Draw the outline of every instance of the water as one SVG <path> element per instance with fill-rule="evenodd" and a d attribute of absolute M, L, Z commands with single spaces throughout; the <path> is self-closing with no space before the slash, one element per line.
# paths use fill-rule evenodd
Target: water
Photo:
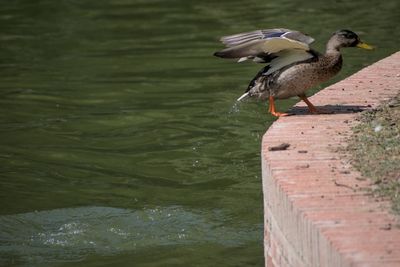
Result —
<path fill-rule="evenodd" d="M 263 266 L 263 225 L 260 162 L 260 143 L 262 135 L 273 120 L 264 103 L 250 102 L 237 105 L 235 101 L 261 66 L 247 63 L 238 64 L 212 57 L 212 53 L 222 47 L 218 42 L 219 36 L 260 28 L 283 27 L 301 30 L 316 38 L 315 47 L 321 51 L 331 32 L 341 28 L 348 28 L 361 33 L 361 38 L 379 48 L 372 52 L 353 49 L 344 50 L 345 66 L 334 82 L 396 51 L 399 38 L 398 1 L 305 1 L 300 4 L 293 1 L 192 1 L 175 0 L 109 1 L 35 1 L 21 0 L 4 2 L 0 6 L 0 241 L 0 266 Z M 278 101 L 278 109 L 284 111 L 297 100 Z"/>
<path fill-rule="evenodd" d="M 199 244 L 208 243 L 229 248 L 245 245 L 259 239 L 258 232 L 262 229 L 247 228 L 238 224 L 234 226 L 225 225 L 221 223 L 225 218 L 223 211 L 219 209 L 210 210 L 196 213 L 177 206 L 135 210 L 104 207 L 85 207 L 26 213 L 15 215 L 5 215 L 0 218 L 2 242 L 2 252 L 7 253 L 14 262 L 28 263 L 27 266 L 42 266 L 43 262 L 77 262 L 83 260 L 89 255 L 94 254 L 110 256 L 160 247 L 195 246 Z M 6 263 L 6 259 L 1 259 L 0 263 Z"/>

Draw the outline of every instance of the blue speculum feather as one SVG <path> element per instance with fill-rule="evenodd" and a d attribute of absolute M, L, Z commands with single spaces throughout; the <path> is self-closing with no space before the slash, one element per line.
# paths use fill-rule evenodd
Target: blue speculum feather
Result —
<path fill-rule="evenodd" d="M 279 32 L 275 33 L 271 33 L 265 36 L 268 38 L 279 37 L 286 33 L 287 32 Z"/>

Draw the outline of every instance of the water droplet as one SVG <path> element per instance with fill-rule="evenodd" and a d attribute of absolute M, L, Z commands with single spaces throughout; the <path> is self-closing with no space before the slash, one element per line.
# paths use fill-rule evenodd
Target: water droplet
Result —
<path fill-rule="evenodd" d="M 235 114 L 240 112 L 240 107 L 239 102 L 235 101 L 235 102 L 231 108 L 229 112 L 230 115 Z"/>

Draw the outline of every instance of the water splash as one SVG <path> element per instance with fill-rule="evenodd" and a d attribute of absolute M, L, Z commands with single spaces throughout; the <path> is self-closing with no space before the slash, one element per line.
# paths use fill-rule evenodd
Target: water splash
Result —
<path fill-rule="evenodd" d="M 86 207 L 45 211 L 3 216 L 0 217 L 0 265 L 4 266 L 14 263 L 30 266 L 39 266 L 43 263 L 81 260 L 93 253 L 104 255 L 116 254 L 148 247 L 170 245 L 213 243 L 228 246 L 239 246 L 251 241 L 260 240 L 262 236 L 262 226 L 223 227 L 223 221 L 227 219 L 220 210 L 216 210 L 212 213 L 206 213 L 189 211 L 177 206 L 138 210 L 134 210 L 104 207 Z"/>
<path fill-rule="evenodd" d="M 235 101 L 230 110 L 228 113 L 230 115 L 234 115 L 240 112 L 240 103 L 239 101 Z"/>

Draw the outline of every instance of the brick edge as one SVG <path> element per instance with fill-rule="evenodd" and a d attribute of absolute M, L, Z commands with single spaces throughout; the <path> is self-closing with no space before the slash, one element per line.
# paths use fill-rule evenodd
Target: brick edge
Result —
<path fill-rule="evenodd" d="M 351 168 L 351 165 L 336 152 L 338 148 L 346 144 L 346 139 L 351 133 L 351 127 L 357 124 L 355 111 L 375 108 L 384 101 L 400 93 L 400 51 L 319 92 L 309 99 L 317 106 L 321 106 L 333 114 L 306 115 L 304 103 L 299 103 L 292 109 L 297 115 L 278 119 L 267 131 L 262 140 L 262 172 L 264 203 L 264 237 L 265 267 L 291 266 L 295 267 L 310 266 L 400 266 L 400 228 L 393 227 L 398 219 L 390 213 L 389 203 L 383 200 L 378 202 L 359 188 L 368 186 L 368 181 L 360 181 L 361 174 Z M 269 152 L 268 148 L 282 143 L 292 144 L 287 150 Z"/>

